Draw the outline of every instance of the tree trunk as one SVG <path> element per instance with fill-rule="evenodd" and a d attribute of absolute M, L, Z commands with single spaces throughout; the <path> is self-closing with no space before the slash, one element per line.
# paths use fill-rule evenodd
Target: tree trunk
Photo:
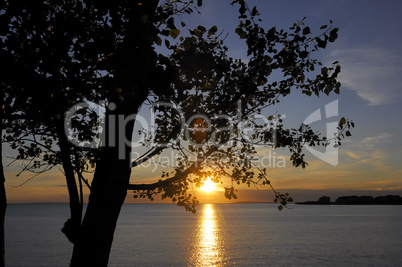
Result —
<path fill-rule="evenodd" d="M 127 193 L 127 187 L 129 182 L 131 169 L 129 167 L 129 160 L 116 160 L 116 157 L 111 157 L 117 149 L 111 149 L 105 148 L 102 153 L 100 160 L 98 162 L 91 188 L 87 209 L 81 227 L 81 234 L 79 239 L 75 244 L 71 262 L 71 266 L 107 266 L 115 229 L 120 210 Z"/>
<path fill-rule="evenodd" d="M 97 161 L 88 204 L 82 224 L 79 238 L 75 244 L 71 262 L 71 266 L 100 267 L 107 266 L 117 220 L 119 216 L 121 208 L 127 194 L 131 171 L 131 149 L 124 143 L 123 147 L 121 142 L 125 142 L 122 137 L 124 135 L 130 143 L 134 127 L 134 120 L 128 121 L 123 125 L 116 124 L 111 126 L 109 120 L 109 115 L 114 116 L 121 115 L 128 116 L 130 110 L 132 115 L 137 113 L 141 104 L 145 97 L 141 92 L 136 99 L 131 101 L 126 101 L 132 104 L 122 108 L 122 106 L 107 116 L 105 128 L 107 144 L 102 148 L 99 157 Z M 109 135 L 112 131 L 116 134 Z"/>
<path fill-rule="evenodd" d="M 157 57 L 153 47 L 153 43 L 155 39 L 155 31 L 152 19 L 157 8 L 158 0 L 139 1 L 128 1 L 125 17 L 128 22 L 122 44 L 117 47 L 113 55 L 117 61 L 108 67 L 114 70 L 114 84 L 117 94 L 111 94 L 109 100 L 115 107 L 107 110 L 104 130 L 106 142 L 101 149 L 92 183 L 88 204 L 82 224 L 79 238 L 75 243 L 71 262 L 71 266 L 100 267 L 107 266 L 117 220 L 123 203 L 127 194 L 131 171 L 131 149 L 126 140 L 131 144 L 132 135 L 134 127 L 134 117 L 147 97 L 151 86 L 157 77 L 152 77 L 155 72 Z M 109 118 L 114 117 L 114 122 Z"/>
<path fill-rule="evenodd" d="M 62 124 L 59 128 L 60 131 L 58 135 L 59 141 L 59 145 L 62 158 L 62 164 L 66 181 L 69 196 L 70 214 L 71 218 L 66 221 L 62 231 L 66 236 L 70 242 L 74 244 L 78 238 L 80 231 L 82 216 L 82 207 L 78 191 L 74 170 L 72 163 L 70 145 L 67 140 L 64 131 L 64 125 Z"/>
<path fill-rule="evenodd" d="M 4 183 L 5 183 L 5 179 L 4 170 L 2 162 L 2 144 L 0 141 L 0 183 L 1 181 L 0 190 L 0 239 L 1 237 L 0 244 L 0 253 L 1 251 L 0 267 L 4 267 L 5 265 L 5 236 L 4 227 L 6 210 L 7 204 L 6 193 Z M 2 136 L 2 128 L 0 124 L 0 136 Z"/>

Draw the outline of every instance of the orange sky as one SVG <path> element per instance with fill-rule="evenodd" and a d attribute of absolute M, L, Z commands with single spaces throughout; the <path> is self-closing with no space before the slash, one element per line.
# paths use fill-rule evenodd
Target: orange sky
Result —
<path fill-rule="evenodd" d="M 395 192 L 399 194 L 402 190 L 402 171 L 401 167 L 402 143 L 401 135 L 402 127 L 400 116 L 402 112 L 402 79 L 400 68 L 402 57 L 400 46 L 402 38 L 398 33 L 402 31 L 400 20 L 401 1 L 392 1 L 385 3 L 378 1 L 344 1 L 293 1 L 290 6 L 288 1 L 258 1 L 263 22 L 269 27 L 287 28 L 307 15 L 306 23 L 316 30 L 331 19 L 340 30 L 338 40 L 328 46 L 322 54 L 322 62 L 326 65 L 339 60 L 342 68 L 339 78 L 342 84 L 341 94 L 328 97 L 301 97 L 293 93 L 274 108 L 271 114 L 278 112 L 287 116 L 283 122 L 297 123 L 297 127 L 310 115 L 318 109 L 324 113 L 327 104 L 335 100 L 339 101 L 339 113 L 337 117 L 323 118 L 312 125 L 325 128 L 328 123 L 336 122 L 343 116 L 352 119 L 356 124 L 356 128 L 352 130 L 352 137 L 345 139 L 339 149 L 338 164 L 333 166 L 309 154 L 309 166 L 305 169 L 294 169 L 283 151 L 277 151 L 276 157 L 286 156 L 286 168 L 268 167 L 268 177 L 277 190 L 293 190 L 300 199 L 311 198 L 321 194 L 341 191 L 368 190 L 372 192 Z M 22 187 L 13 188 L 30 178 L 32 174 L 26 174 L 16 177 L 16 173 L 21 169 L 17 163 L 5 168 L 6 176 L 6 189 L 9 202 L 68 202 L 68 197 L 63 176 L 57 169 L 34 178 Z M 209 27 L 216 25 L 228 32 L 228 44 L 234 57 L 243 57 L 245 49 L 239 42 L 237 35 L 232 33 L 237 25 L 238 17 L 237 9 L 231 9 L 222 1 L 205 1 L 200 18 L 194 17 L 189 23 L 201 24 Z M 132 183 L 155 182 L 160 178 L 160 171 L 150 167 L 133 171 Z M 254 191 L 249 190 L 241 194 L 238 201 L 265 200 L 264 190 Z M 12 161 L 9 157 L 12 153 L 9 149 L 4 148 L 3 163 L 5 167 Z M 204 196 L 200 192 L 199 197 L 205 201 L 220 201 L 215 193 Z M 273 193 L 267 188 L 268 200 L 273 199 Z M 132 193 L 128 192 L 127 201 L 131 202 Z"/>
<path fill-rule="evenodd" d="M 347 160 L 342 160 L 338 166 L 332 166 L 319 160 L 310 161 L 310 165 L 305 169 L 292 167 L 288 160 L 286 168 L 269 169 L 268 174 L 274 187 L 281 192 L 293 192 L 297 195 L 296 201 L 314 200 L 320 196 L 331 192 L 362 190 L 378 191 L 379 195 L 393 191 L 398 195 L 402 190 L 402 181 L 396 177 L 401 177 L 402 171 L 389 168 L 378 163 L 362 162 L 357 159 L 347 158 L 348 151 L 340 152 Z M 16 166 L 6 168 L 6 190 L 9 203 L 44 202 L 68 202 L 68 196 L 64 178 L 61 172 L 56 169 L 38 176 L 19 187 L 15 188 L 33 175 L 25 172 L 17 178 L 16 172 L 7 172 L 7 170 L 14 169 Z M 218 185 L 219 191 L 205 193 L 194 187 L 195 193 L 201 203 L 210 203 L 260 201 L 270 201 L 274 200 L 274 195 L 269 187 L 258 189 L 254 187 L 248 188 L 243 185 L 239 187 L 238 199 L 229 201 L 224 198 L 223 185 Z M 160 177 L 158 172 L 147 171 L 147 169 L 139 169 L 137 172 L 133 171 L 132 183 L 149 183 L 157 181 Z M 139 203 L 145 200 L 133 200 L 133 193 L 129 190 L 126 203 Z M 160 197 L 157 196 L 155 202 L 160 202 Z M 86 188 L 85 192 L 86 198 L 89 192 Z M 86 178 L 92 179 L 89 173 Z"/>

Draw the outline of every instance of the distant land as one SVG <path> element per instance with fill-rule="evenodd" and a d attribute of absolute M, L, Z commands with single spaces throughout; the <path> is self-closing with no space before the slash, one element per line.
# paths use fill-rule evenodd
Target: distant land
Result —
<path fill-rule="evenodd" d="M 339 205 L 402 205 L 402 198 L 398 195 L 391 195 L 372 197 L 374 196 L 358 196 L 355 195 L 351 196 L 345 196 L 339 197 L 332 203 L 330 197 L 326 196 L 322 196 L 316 201 L 295 202 L 297 204 L 320 205 L 328 205 L 332 204 Z"/>
<path fill-rule="evenodd" d="M 334 189 L 291 189 L 277 188 L 276 190 L 281 193 L 289 193 L 295 202 L 306 202 L 310 200 L 316 200 L 321 196 L 328 196 L 333 201 L 340 196 L 372 196 L 374 197 L 390 195 L 398 195 L 402 196 L 402 190 L 356 190 Z M 231 203 L 240 202 L 259 203 L 263 202 L 267 203 L 271 202 L 272 203 L 275 197 L 273 191 L 268 188 L 258 190 L 256 189 L 239 189 L 236 193 L 238 197 L 237 199 L 227 200 L 222 191 L 215 191 L 210 193 L 196 192 L 197 197 L 201 203 Z M 9 191 L 16 190 L 7 194 L 9 204 L 14 203 L 68 203 L 69 199 L 68 194 L 65 192 L 58 194 L 45 195 L 42 191 L 38 192 L 34 192 L 35 194 L 29 196 L 29 191 L 24 188 L 10 188 Z M 172 203 L 170 199 L 161 200 L 160 196 L 155 198 L 155 202 L 148 199 L 134 199 L 132 193 L 128 192 L 125 203 Z M 87 195 L 83 200 L 87 204 Z M 14 192 L 20 190 L 17 194 Z"/>

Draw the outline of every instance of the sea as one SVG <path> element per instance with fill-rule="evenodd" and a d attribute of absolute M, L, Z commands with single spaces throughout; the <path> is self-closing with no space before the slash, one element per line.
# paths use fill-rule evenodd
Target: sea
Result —
<path fill-rule="evenodd" d="M 110 257 L 109 266 L 178 266 L 345 266 L 402 266 L 402 206 L 359 205 L 353 206 L 327 205 L 291 205 L 280 212 L 275 204 L 261 203 L 251 204 L 200 204 L 195 215 L 173 204 L 125 204 L 121 212 Z M 7 211 L 5 228 L 6 266 L 12 267 L 45 266 L 68 266 L 72 250 L 72 246 L 61 232 L 61 228 L 68 217 L 69 209 L 67 204 L 9 204 Z"/>

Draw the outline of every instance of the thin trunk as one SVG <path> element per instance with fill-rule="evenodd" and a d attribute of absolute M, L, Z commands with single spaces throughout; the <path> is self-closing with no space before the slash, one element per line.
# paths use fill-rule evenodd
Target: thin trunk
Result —
<path fill-rule="evenodd" d="M 71 218 L 66 221 L 62 231 L 66 236 L 70 242 L 74 244 L 78 238 L 80 234 L 80 228 L 82 217 L 82 208 L 79 195 L 74 172 L 74 169 L 72 165 L 71 158 L 70 144 L 68 142 L 64 133 L 64 124 L 59 134 L 59 144 L 62 157 L 62 164 L 66 180 L 69 196 L 70 214 Z"/>
<path fill-rule="evenodd" d="M 0 230 L 1 234 L 0 247 L 1 256 L 0 263 L 0 267 L 4 267 L 5 265 L 5 236 L 4 227 L 6 210 L 7 204 L 6 193 L 4 183 L 5 183 L 5 179 L 4 170 L 2 162 L 2 144 L 0 141 L 0 183 L 1 181 L 0 190 Z M 0 124 L 0 136 L 2 136 L 2 128 Z"/>

